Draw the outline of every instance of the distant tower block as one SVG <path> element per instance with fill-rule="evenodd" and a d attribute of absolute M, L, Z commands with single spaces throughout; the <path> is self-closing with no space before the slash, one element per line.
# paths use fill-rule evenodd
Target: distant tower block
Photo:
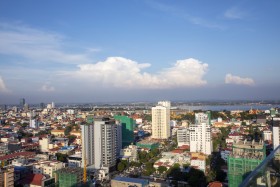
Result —
<path fill-rule="evenodd" d="M 160 101 L 157 106 L 153 107 L 152 108 L 152 138 L 157 139 L 168 139 L 170 136 L 170 110 L 171 104 L 170 106 L 170 101 Z"/>

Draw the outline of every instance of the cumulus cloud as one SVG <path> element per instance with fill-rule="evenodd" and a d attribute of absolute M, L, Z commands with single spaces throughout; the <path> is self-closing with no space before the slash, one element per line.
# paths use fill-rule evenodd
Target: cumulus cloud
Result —
<path fill-rule="evenodd" d="M 45 84 L 41 87 L 41 91 L 47 92 L 51 92 L 55 91 L 55 88 L 47 83 Z"/>
<path fill-rule="evenodd" d="M 7 93 L 5 92 L 9 92 L 9 91 L 6 86 L 4 81 L 0 75 L 0 92 Z"/>
<path fill-rule="evenodd" d="M 85 63 L 90 63 L 91 61 L 89 57 L 85 54 L 79 53 L 71 54 L 64 51 L 63 46 L 62 47 L 64 37 L 56 33 L 35 29 L 19 23 L 6 23 L 0 22 L 0 54 L 13 55 L 17 55 L 25 58 L 30 59 L 36 62 L 50 62 L 74 64 Z"/>
<path fill-rule="evenodd" d="M 121 57 L 108 57 L 105 61 L 101 61 L 94 64 L 82 64 L 78 65 L 79 69 L 74 72 L 64 72 L 64 74 L 67 74 L 67 77 L 71 76 L 77 79 L 81 79 L 90 81 L 96 84 L 110 87 L 137 88 L 162 89 L 163 88 L 190 87 L 201 86 L 207 83 L 203 78 L 208 68 L 208 64 L 203 63 L 195 59 L 190 58 L 183 60 L 178 60 L 172 67 L 164 69 L 154 74 L 145 72 L 143 70 L 151 65 L 150 64 L 144 63 L 139 63 L 135 61 Z"/>
<path fill-rule="evenodd" d="M 253 86 L 255 83 L 253 79 L 251 78 L 244 78 L 237 76 L 235 76 L 231 74 L 227 74 L 225 77 L 225 83 L 228 84 L 246 85 Z"/>

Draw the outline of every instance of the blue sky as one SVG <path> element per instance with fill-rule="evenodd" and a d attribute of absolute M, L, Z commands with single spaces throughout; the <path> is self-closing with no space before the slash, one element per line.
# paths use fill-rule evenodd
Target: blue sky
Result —
<path fill-rule="evenodd" d="M 280 84 L 279 80 L 280 46 L 280 11 L 280 2 L 276 0 L 270 1 L 226 1 L 140 0 L 131 0 L 59 1 L 37 1 L 33 0 L 19 1 L 10 0 L 6 1 L 0 0 L 0 104 L 18 103 L 20 97 L 24 97 L 30 103 L 48 102 L 52 101 L 59 102 L 153 101 L 164 99 L 172 100 L 251 99 L 279 99 Z"/>

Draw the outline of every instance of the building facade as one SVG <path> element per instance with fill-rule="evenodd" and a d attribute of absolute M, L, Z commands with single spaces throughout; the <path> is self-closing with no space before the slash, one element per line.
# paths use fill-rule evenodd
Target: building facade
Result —
<path fill-rule="evenodd" d="M 273 130 L 273 148 L 276 149 L 280 144 L 280 121 L 273 121 L 273 128 L 272 126 Z"/>
<path fill-rule="evenodd" d="M 169 101 L 160 101 L 157 106 L 153 107 L 152 108 L 152 138 L 157 139 L 167 139 L 169 138 L 171 133 L 170 126 L 170 108 L 171 106 Z"/>
<path fill-rule="evenodd" d="M 190 145 L 190 137 L 189 128 L 179 128 L 177 131 L 177 139 L 178 147 L 185 145 Z"/>
<path fill-rule="evenodd" d="M 83 168 L 85 161 L 87 166 L 90 166 L 94 164 L 94 125 L 93 118 L 89 116 L 87 118 L 87 122 L 82 124 L 81 125 L 82 146 L 82 153 L 84 154 L 82 158 L 82 166 Z M 85 159 L 87 160 L 84 160 Z"/>
<path fill-rule="evenodd" d="M 115 166 L 116 164 L 117 158 L 120 152 L 121 148 L 121 137 L 119 137 L 120 132 L 121 130 L 121 126 L 120 124 L 116 124 L 115 120 L 108 118 L 96 118 L 94 122 L 94 167 L 97 169 L 107 168 L 109 169 Z"/>
<path fill-rule="evenodd" d="M 133 119 L 126 116 L 114 116 L 115 119 L 119 121 L 122 127 L 122 148 L 123 148 L 130 145 L 130 144 L 134 142 L 134 127 L 135 121 Z"/>
<path fill-rule="evenodd" d="M 195 115 L 195 118 L 196 124 L 193 124 L 189 126 L 190 136 L 190 152 L 199 152 L 209 155 L 212 153 L 213 148 L 212 144 L 211 131 L 210 121 L 208 118 L 209 114 L 199 113 Z"/>

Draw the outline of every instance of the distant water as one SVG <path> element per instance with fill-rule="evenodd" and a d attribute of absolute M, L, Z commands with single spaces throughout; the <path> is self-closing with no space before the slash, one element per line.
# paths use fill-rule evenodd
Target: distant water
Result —
<path fill-rule="evenodd" d="M 280 107 L 280 105 L 277 105 L 268 104 L 264 105 L 199 105 L 191 106 L 193 105 L 188 105 L 176 106 L 180 109 L 191 110 L 191 111 L 196 110 L 200 110 L 207 111 L 205 110 L 220 111 L 225 110 L 229 111 L 234 110 L 239 110 L 246 111 L 252 109 L 264 110 L 268 110 L 272 108 Z"/>

